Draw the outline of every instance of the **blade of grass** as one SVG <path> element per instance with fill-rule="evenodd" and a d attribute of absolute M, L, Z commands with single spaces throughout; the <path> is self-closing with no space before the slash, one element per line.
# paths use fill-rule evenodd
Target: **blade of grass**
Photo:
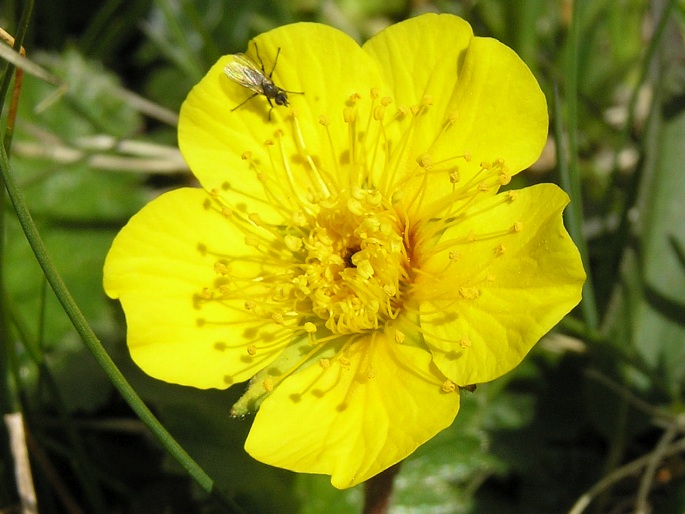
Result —
<path fill-rule="evenodd" d="M 599 323 L 587 242 L 583 233 L 583 203 L 581 191 L 581 181 L 578 160 L 578 143 L 577 138 L 578 124 L 578 86 L 580 30 L 583 1 L 577 0 L 574 4 L 569 36 L 565 75 L 566 79 L 565 101 L 566 105 L 566 121 L 568 149 L 564 144 L 561 103 L 555 89 L 554 107 L 555 113 L 554 129 L 561 185 L 572 201 L 564 213 L 569 232 L 579 250 L 587 276 L 583 289 L 583 299 L 581 305 L 584 320 L 589 331 L 595 331 L 598 327 Z"/>
<path fill-rule="evenodd" d="M 28 241 L 49 283 L 67 315 L 87 347 L 124 399 L 172 457 L 183 467 L 192 479 L 220 505 L 228 512 L 245 514 L 244 510 L 231 499 L 217 489 L 213 481 L 179 444 L 152 413 L 123 375 L 104 348 L 85 318 L 53 264 L 11 171 L 7 154 L 4 147 L 0 147 L 0 172 L 10 199 Z"/>

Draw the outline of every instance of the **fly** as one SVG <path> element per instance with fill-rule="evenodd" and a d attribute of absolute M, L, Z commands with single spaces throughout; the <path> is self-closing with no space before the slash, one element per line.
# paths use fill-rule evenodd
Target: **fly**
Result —
<path fill-rule="evenodd" d="M 274 103 L 280 106 L 289 106 L 287 93 L 298 94 L 303 94 L 303 92 L 289 91 L 277 86 L 272 79 L 272 75 L 276 67 L 281 48 L 278 48 L 272 69 L 267 76 L 263 62 L 259 54 L 257 45 L 255 42 L 255 49 L 257 57 L 259 61 L 259 67 L 253 60 L 243 53 L 239 53 L 234 56 L 233 61 L 226 65 L 224 69 L 226 76 L 234 82 L 252 91 L 252 95 L 231 110 L 234 111 L 255 97 L 261 95 L 265 96 L 271 108 L 270 108 L 267 119 L 271 120 L 271 112 L 275 107 Z"/>

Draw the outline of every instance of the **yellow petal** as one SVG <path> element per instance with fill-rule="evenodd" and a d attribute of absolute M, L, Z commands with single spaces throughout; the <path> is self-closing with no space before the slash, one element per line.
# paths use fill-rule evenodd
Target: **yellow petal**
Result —
<path fill-rule="evenodd" d="M 224 68 L 234 57 L 229 55 L 222 57 L 193 89 L 182 106 L 179 123 L 179 145 L 185 159 L 206 190 L 222 190 L 231 204 L 248 203 L 249 209 L 257 211 L 267 220 L 274 221 L 283 214 L 275 206 L 273 197 L 265 192 L 265 183 L 280 197 L 292 197 L 296 189 L 307 190 L 312 181 L 310 162 L 322 165 L 328 180 L 343 181 L 330 159 L 338 161 L 348 138 L 348 128 L 343 119 L 343 110 L 354 93 L 369 95 L 370 88 L 379 86 L 381 81 L 375 64 L 353 39 L 336 29 L 321 24 L 299 23 L 275 29 L 250 41 L 246 54 L 259 65 L 254 43 L 268 75 L 273 68 L 272 79 L 277 86 L 296 93 L 288 93 L 289 107 L 275 106 L 268 121 L 269 105 L 264 95 L 258 95 L 236 109 L 232 109 L 251 96 L 252 91 L 230 80 L 224 73 Z M 327 129 L 320 122 L 323 115 L 331 122 Z M 275 70 L 274 61 L 279 48 L 280 52 Z"/>
<path fill-rule="evenodd" d="M 420 103 L 426 95 L 432 99 L 431 107 L 420 118 L 414 137 L 417 150 L 426 152 L 431 141 L 435 138 L 443 126 L 446 116 L 450 111 L 450 97 L 460 79 L 465 54 L 473 38 L 473 33 L 469 24 L 461 18 L 452 15 L 425 14 L 390 26 L 366 42 L 363 47 L 366 52 L 371 55 L 379 67 L 385 83 L 390 87 L 397 105 L 409 107 Z"/>
<path fill-rule="evenodd" d="M 450 142 L 443 141 L 441 146 L 435 149 L 436 154 L 450 151 L 451 144 L 471 153 L 473 165 L 503 159 L 513 175 L 531 165 L 539 156 L 546 141 L 548 130 L 548 117 L 546 100 L 533 74 L 516 53 L 508 47 L 494 39 L 477 37 L 472 40 L 464 60 L 460 78 L 451 100 L 451 106 L 458 114 L 455 130 Z"/>
<path fill-rule="evenodd" d="M 340 488 L 350 487 L 367 479 L 408 456 L 421 444 L 452 423 L 459 407 L 459 393 L 443 391 L 445 379 L 430 362 L 430 354 L 423 349 L 397 344 L 380 333 L 351 343 L 340 357 L 312 366 L 289 377 L 261 405 L 246 443 L 246 450 L 258 460 L 299 472 L 330 474 L 333 486 Z"/>
<path fill-rule="evenodd" d="M 426 342 L 434 355 L 434 362 L 445 375 L 459 385 L 486 382 L 506 373 L 518 364 L 536 342 L 579 302 L 585 275 L 578 252 L 563 226 L 561 213 L 568 200 L 568 196 L 555 185 L 544 184 L 502 194 L 474 205 L 464 218 L 446 231 L 438 244 L 439 253 L 428 255 L 421 266 L 422 274 L 416 286 L 416 298 L 421 304 L 421 322 Z"/>
<path fill-rule="evenodd" d="M 473 36 L 471 28 L 463 19 L 447 14 L 426 14 L 389 27 L 367 42 L 363 47 L 378 63 L 386 83 L 391 87 L 398 104 L 413 105 L 429 96 L 431 103 L 421 115 L 411 120 L 415 124 L 406 154 L 406 163 L 401 169 L 409 169 L 415 176 L 411 188 L 427 187 L 423 194 L 428 198 L 438 197 L 449 186 L 448 177 L 450 169 L 458 169 L 464 183 L 480 171 L 480 162 L 490 163 L 502 159 L 513 175 L 533 163 L 539 156 L 546 139 L 548 127 L 546 100 L 536 80 L 526 65 L 512 50 L 496 40 Z M 449 169 L 444 173 L 417 174 L 414 160 L 426 153 L 430 154 L 431 160 L 442 165 L 435 167 Z M 470 163 L 464 159 L 465 154 L 471 157 Z"/>
<path fill-rule="evenodd" d="M 220 287 L 226 283 L 226 277 L 217 271 L 217 262 L 229 266 L 234 276 L 251 276 L 257 270 L 248 268 L 246 257 L 254 257 L 256 250 L 243 244 L 245 235 L 237 229 L 204 191 L 196 189 L 181 189 L 163 195 L 151 202 L 129 221 L 115 239 L 106 259 L 104 270 L 104 287 L 110 297 L 119 298 L 126 314 L 128 330 L 127 339 L 132 358 L 147 374 L 166 381 L 201 388 L 225 388 L 236 382 L 244 381 L 275 359 L 291 335 L 273 323 L 267 328 L 262 320 L 256 319 L 247 312 L 243 301 L 233 297 L 223 298 Z M 225 258 L 232 255 L 231 263 Z"/>

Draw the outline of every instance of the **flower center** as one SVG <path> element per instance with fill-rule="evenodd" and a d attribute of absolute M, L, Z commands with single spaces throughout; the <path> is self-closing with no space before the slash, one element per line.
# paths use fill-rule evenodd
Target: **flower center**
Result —
<path fill-rule="evenodd" d="M 401 285 L 407 281 L 407 256 L 397 218 L 392 208 L 385 204 L 379 191 L 358 189 L 349 197 L 321 210 L 314 220 L 312 229 L 302 240 L 302 248 L 298 256 L 302 260 L 301 274 L 295 277 L 298 298 L 311 302 L 311 312 L 324 321 L 325 327 L 335 334 L 357 333 L 378 328 L 386 321 L 396 317 L 401 307 Z"/>

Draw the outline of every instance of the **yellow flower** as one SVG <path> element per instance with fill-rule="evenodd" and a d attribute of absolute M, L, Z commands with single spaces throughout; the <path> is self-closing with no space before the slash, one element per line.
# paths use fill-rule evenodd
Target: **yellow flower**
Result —
<path fill-rule="evenodd" d="M 408 456 L 420 445 L 453 422 L 459 408 L 459 388 L 494 379 L 515 367 L 539 339 L 579 302 L 584 275 L 578 252 L 564 229 L 561 214 L 569 199 L 557 186 L 546 184 L 498 194 L 498 189 L 537 158 L 546 139 L 548 122 L 545 99 L 531 72 L 511 50 L 493 39 L 474 37 L 468 24 L 455 16 L 429 14 L 390 27 L 360 47 L 345 34 L 324 25 L 303 23 L 286 26 L 257 37 L 246 54 L 271 73 L 275 85 L 287 91 L 288 105 L 274 106 L 261 94 L 241 105 L 253 92 L 228 78 L 223 70 L 234 58 L 223 56 L 189 95 L 180 111 L 179 148 L 204 189 L 183 188 L 160 196 L 138 213 L 115 239 L 105 265 L 105 291 L 121 300 L 128 322 L 128 343 L 132 357 L 146 373 L 166 381 L 203 388 L 224 388 L 252 378 L 248 390 L 232 410 L 237 416 L 258 409 L 245 449 L 258 460 L 299 472 L 330 474 L 336 488 L 354 486 Z"/>

